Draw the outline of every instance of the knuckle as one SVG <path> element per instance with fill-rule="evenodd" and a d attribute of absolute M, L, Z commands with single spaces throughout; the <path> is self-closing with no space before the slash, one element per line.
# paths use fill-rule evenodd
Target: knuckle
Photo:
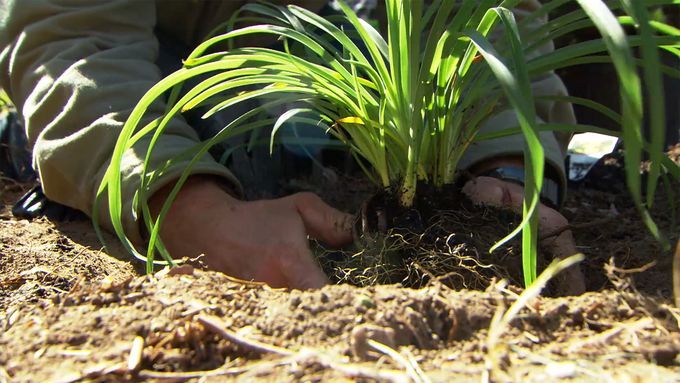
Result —
<path fill-rule="evenodd" d="M 312 192 L 300 192 L 295 194 L 296 198 L 300 203 L 304 204 L 308 204 L 315 203 L 321 201 L 320 197 L 314 193 Z"/>

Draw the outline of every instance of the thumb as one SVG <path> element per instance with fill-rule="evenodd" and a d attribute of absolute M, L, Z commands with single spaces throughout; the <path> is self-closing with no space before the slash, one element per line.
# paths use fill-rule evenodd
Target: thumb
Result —
<path fill-rule="evenodd" d="M 289 197 L 303 220 L 308 235 L 331 246 L 342 246 L 352 241 L 352 230 L 353 216 L 349 214 L 342 212 L 326 204 L 320 197 L 313 193 L 304 192 L 295 194 Z"/>

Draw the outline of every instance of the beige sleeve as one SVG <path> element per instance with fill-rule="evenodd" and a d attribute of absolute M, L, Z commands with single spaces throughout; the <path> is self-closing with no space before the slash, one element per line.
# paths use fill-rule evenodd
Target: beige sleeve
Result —
<path fill-rule="evenodd" d="M 95 194 L 112 155 L 112 151 L 123 124 L 136 103 L 161 76 L 155 62 L 159 48 L 153 32 L 156 13 L 155 1 L 117 0 L 0 0 L 0 86 L 6 90 L 24 118 L 28 137 L 33 150 L 33 160 L 47 196 L 56 201 L 91 214 Z M 141 241 L 138 223 L 133 219 L 132 202 L 140 177 L 148 140 L 143 140 L 124 154 L 122 174 L 123 182 L 124 220 L 126 231 L 133 240 Z M 197 133 L 182 120 L 176 118 L 161 139 L 151 161 L 151 169 L 156 168 L 198 142 Z M 218 175 L 237 185 L 233 175 L 211 158 L 205 156 L 195 168 L 193 172 Z M 152 192 L 179 176 L 185 164 L 179 164 L 164 173 Z M 164 105 L 159 101 L 151 108 L 149 118 L 155 118 L 163 112 Z M 104 208 L 101 223 L 110 228 L 110 220 Z"/>
<path fill-rule="evenodd" d="M 522 155 L 525 147 L 525 141 L 522 134 L 473 143 L 462 159 L 459 166 L 463 168 L 468 168 L 482 161 L 497 157 Z M 554 169 L 561 179 L 563 191 L 565 190 L 567 181 L 564 165 L 564 161 L 571 134 L 555 132 L 540 132 L 540 138 L 545 150 L 546 164 Z M 573 124 L 576 120 L 571 103 L 552 101 L 541 101 L 535 103 L 538 121 L 540 122 Z M 532 89 L 534 96 L 549 95 L 559 96 L 567 94 L 567 90 L 560 78 L 554 73 L 549 73 L 540 78 L 532 79 Z M 505 110 L 495 115 L 482 126 L 481 134 L 499 131 L 509 128 L 520 126 L 513 110 Z M 519 21 L 526 14 L 541 7 L 537 0 L 529 0 L 522 3 L 514 13 Z M 550 42 L 542 46 L 530 55 L 529 58 L 540 56 L 553 51 L 555 46 Z M 540 18 L 528 28 L 535 28 L 545 23 L 546 19 Z"/>

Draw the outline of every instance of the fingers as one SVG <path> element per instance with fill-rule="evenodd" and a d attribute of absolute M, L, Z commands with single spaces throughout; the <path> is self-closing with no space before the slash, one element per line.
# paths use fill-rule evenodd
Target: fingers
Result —
<path fill-rule="evenodd" d="M 463 191 L 473 202 L 489 206 L 508 207 L 517 213 L 522 215 L 523 193 L 523 188 L 519 185 L 488 177 L 478 177 L 474 180 L 470 181 L 464 186 Z M 539 208 L 540 233 L 547 233 L 555 232 L 568 226 L 568 221 L 561 213 L 556 210 L 544 205 L 540 205 Z M 563 230 L 564 237 L 568 237 L 571 241 L 569 248 L 565 253 L 575 249 L 570 231 Z"/>
<path fill-rule="evenodd" d="M 330 206 L 321 200 L 321 198 L 312 193 L 298 193 L 288 197 L 294 205 L 303 220 L 308 235 L 325 243 L 331 246 L 341 246 L 351 242 L 352 238 L 351 230 L 353 219 L 352 215 L 342 212 Z"/>
<path fill-rule="evenodd" d="M 285 254 L 279 258 L 280 268 L 287 280 L 287 287 L 301 290 L 321 288 L 329 283 L 328 278 L 314 261 L 311 253 L 308 248 L 304 247 L 297 250 L 293 248 L 289 250 L 295 254 Z"/>
<path fill-rule="evenodd" d="M 510 208 L 518 214 L 522 214 L 523 194 L 523 188 L 519 185 L 490 177 L 479 177 L 466 183 L 462 191 L 475 203 L 489 206 L 504 207 Z M 541 247 L 556 259 L 563 259 L 578 252 L 571 230 L 561 230 L 568 226 L 569 222 L 560 212 L 545 205 L 539 205 L 539 234 L 560 232 L 559 234 L 545 239 L 541 241 Z M 578 266 L 573 266 L 561 273 L 557 280 L 557 284 L 561 295 L 575 295 L 583 293 L 585 289 L 584 278 Z"/>
<path fill-rule="evenodd" d="M 502 181 L 495 178 L 482 176 L 466 183 L 462 190 L 474 203 L 490 206 L 503 207 L 508 207 L 521 214 L 522 210 L 523 188 L 518 185 Z"/>

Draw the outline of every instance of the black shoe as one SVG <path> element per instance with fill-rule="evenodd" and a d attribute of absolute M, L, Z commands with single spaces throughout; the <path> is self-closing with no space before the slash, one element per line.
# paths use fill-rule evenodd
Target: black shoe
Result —
<path fill-rule="evenodd" d="M 83 212 L 49 200 L 44 194 L 40 185 L 36 185 L 19 199 L 12 208 L 12 214 L 16 217 L 22 219 L 33 219 L 44 216 L 53 221 L 61 222 L 72 221 L 87 220 L 88 218 Z"/>

